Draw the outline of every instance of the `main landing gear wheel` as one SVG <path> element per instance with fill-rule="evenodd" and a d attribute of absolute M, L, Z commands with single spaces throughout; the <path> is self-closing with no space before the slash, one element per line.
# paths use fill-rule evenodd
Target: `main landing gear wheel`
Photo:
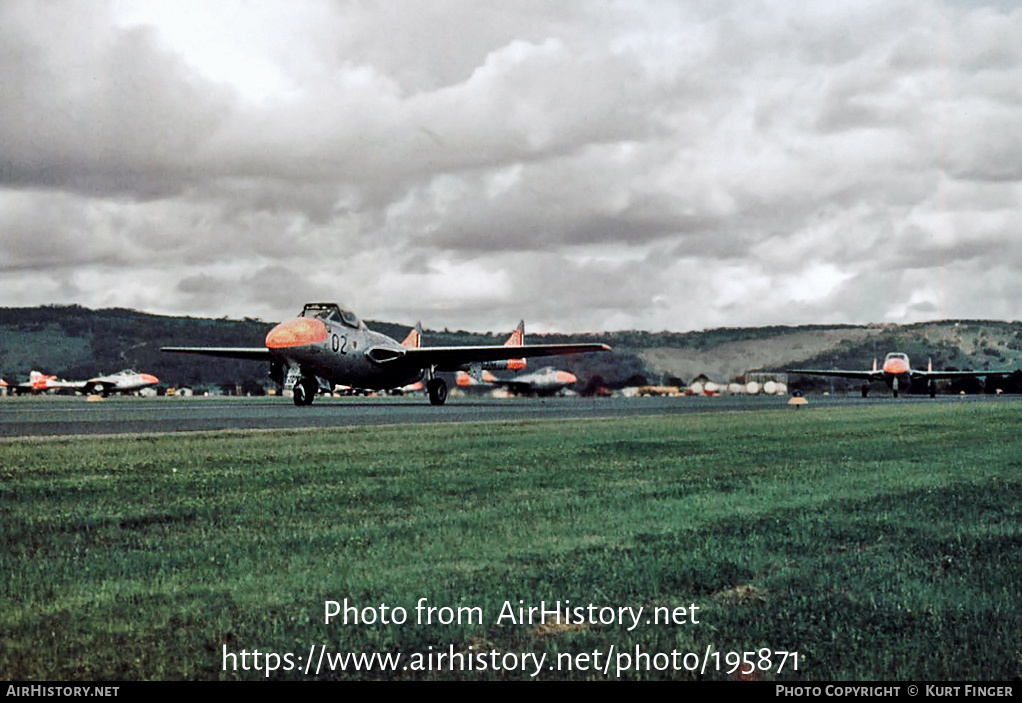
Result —
<path fill-rule="evenodd" d="M 928 389 L 930 398 L 935 398 L 936 394 L 936 386 L 935 382 L 931 382 L 929 385 Z"/>
<path fill-rule="evenodd" d="M 861 392 L 862 398 L 867 398 L 868 396 L 869 391 L 870 387 L 869 384 L 863 384 L 861 388 Z"/>
<path fill-rule="evenodd" d="M 894 377 L 892 385 L 892 391 L 894 399 L 899 397 L 899 382 L 897 377 Z"/>
<path fill-rule="evenodd" d="M 427 381 L 427 390 L 431 405 L 443 405 L 447 398 L 448 391 L 446 382 L 441 378 L 435 378 Z"/>
<path fill-rule="evenodd" d="M 295 385 L 293 391 L 293 398 L 295 406 L 306 406 L 312 404 L 318 389 L 318 384 L 314 379 L 306 378 L 301 378 Z"/>

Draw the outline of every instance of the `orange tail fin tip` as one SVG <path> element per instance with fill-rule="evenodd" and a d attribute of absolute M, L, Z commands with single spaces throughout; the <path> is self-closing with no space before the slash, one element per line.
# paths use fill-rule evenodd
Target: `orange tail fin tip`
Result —
<path fill-rule="evenodd" d="M 521 320 L 516 328 L 505 343 L 505 346 L 522 346 L 525 344 L 524 329 L 524 320 Z M 527 362 L 525 358 L 519 358 L 517 359 L 509 359 L 507 362 L 507 368 L 510 370 L 521 370 L 526 368 Z"/>
<path fill-rule="evenodd" d="M 417 322 L 415 326 L 401 343 L 402 347 L 415 349 L 421 347 L 421 323 Z"/>
<path fill-rule="evenodd" d="M 521 346 L 525 344 L 524 333 L 524 320 L 521 320 L 516 328 L 505 343 L 505 346 Z"/>

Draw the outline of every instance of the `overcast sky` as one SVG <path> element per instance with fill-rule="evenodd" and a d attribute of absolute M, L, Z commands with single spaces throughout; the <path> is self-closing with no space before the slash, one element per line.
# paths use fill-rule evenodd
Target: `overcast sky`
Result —
<path fill-rule="evenodd" d="M 0 4 L 0 306 L 68 303 L 200 316 L 287 318 L 309 300 L 335 300 L 368 318 L 479 330 L 508 330 L 522 317 L 532 331 L 680 330 L 772 324 L 902 322 L 949 318 L 1022 319 L 1022 7 L 1018 3 L 921 0 L 799 1 L 395 0 L 151 0 L 3 0 Z"/>

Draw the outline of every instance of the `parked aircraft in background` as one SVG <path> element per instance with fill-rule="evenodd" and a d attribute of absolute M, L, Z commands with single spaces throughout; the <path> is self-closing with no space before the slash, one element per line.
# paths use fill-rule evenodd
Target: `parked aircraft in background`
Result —
<path fill-rule="evenodd" d="M 17 384 L 13 388 L 15 393 L 19 395 L 27 393 L 43 393 L 52 390 L 62 389 L 66 388 L 77 389 L 78 387 L 76 383 L 57 379 L 56 375 L 50 375 L 44 374 L 36 370 L 32 370 L 29 375 L 29 381 Z"/>
<path fill-rule="evenodd" d="M 496 377 L 488 371 L 483 371 L 480 379 L 474 378 L 466 372 L 459 372 L 457 376 L 457 387 L 467 390 L 472 389 L 489 389 L 501 387 L 517 395 L 533 395 L 546 396 L 553 395 L 575 384 L 578 379 L 574 374 L 548 366 L 538 371 L 509 379 L 501 379 Z"/>
<path fill-rule="evenodd" d="M 106 396 L 112 393 L 127 393 L 159 384 L 159 379 L 152 374 L 142 373 L 128 369 L 113 374 L 96 377 L 80 384 L 80 389 L 87 394 L 99 394 Z"/>
<path fill-rule="evenodd" d="M 865 380 L 861 390 L 863 399 L 868 396 L 870 381 L 882 381 L 891 389 L 894 397 L 898 397 L 900 390 L 909 390 L 914 379 L 923 379 L 927 381 L 928 391 L 931 398 L 936 396 L 936 380 L 984 376 L 1013 373 L 1013 370 L 967 371 L 934 371 L 930 360 L 926 370 L 912 369 L 908 356 L 903 353 L 893 352 L 886 355 L 883 365 L 879 368 L 875 359 L 872 370 L 866 371 L 844 370 L 794 369 L 787 372 L 793 374 L 828 376 Z"/>
<path fill-rule="evenodd" d="M 502 379 L 497 381 L 498 384 L 517 394 L 553 395 L 575 384 L 578 380 L 575 375 L 567 371 L 548 366 L 538 371 L 511 379 Z"/>
<path fill-rule="evenodd" d="M 455 380 L 458 388 L 467 393 L 488 393 L 497 387 L 493 384 L 497 379 L 492 372 L 483 369 L 477 378 L 465 370 L 456 372 Z"/>
<path fill-rule="evenodd" d="M 131 370 L 124 370 L 114 374 L 95 377 L 87 381 L 74 381 L 58 380 L 55 375 L 47 375 L 37 371 L 32 371 L 28 382 L 20 384 L 15 387 L 16 393 L 40 393 L 52 390 L 68 389 L 89 394 L 97 393 L 105 396 L 117 392 L 130 392 L 158 384 L 160 379 L 152 375 L 141 373 Z"/>
<path fill-rule="evenodd" d="M 267 334 L 264 347 L 241 348 L 221 347 L 164 347 L 162 351 L 266 361 L 270 362 L 270 378 L 293 392 L 295 405 L 310 405 L 320 388 L 328 389 L 337 383 L 371 391 L 404 387 L 424 378 L 431 405 L 442 405 L 447 397 L 447 385 L 437 372 L 464 370 L 473 365 L 509 365 L 513 361 L 535 357 L 611 350 L 607 345 L 595 343 L 445 347 L 421 347 L 421 334 L 413 330 L 403 343 L 369 329 L 354 313 L 341 309 L 336 303 L 307 303 L 297 318 L 280 323 Z"/>

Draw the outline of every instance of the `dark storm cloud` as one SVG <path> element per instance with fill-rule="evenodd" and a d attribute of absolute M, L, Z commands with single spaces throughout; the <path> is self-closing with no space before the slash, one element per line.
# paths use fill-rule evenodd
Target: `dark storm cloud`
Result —
<path fill-rule="evenodd" d="M 184 303 L 191 309 L 206 309 L 212 305 L 222 304 L 225 296 L 236 297 L 264 308 L 272 308 L 287 300 L 295 301 L 296 308 L 289 313 L 294 314 L 300 309 L 301 301 L 322 300 L 331 300 L 333 292 L 326 286 L 315 284 L 299 272 L 282 265 L 269 265 L 247 274 L 239 275 L 225 274 L 221 275 L 199 274 L 182 278 L 174 287 L 176 292 L 183 294 Z"/>
<path fill-rule="evenodd" d="M 498 12 L 474 2 L 310 2 L 299 4 L 92 2 L 61 4 L 16 0 L 0 4 L 0 262 L 7 304 L 59 302 L 136 305 L 169 312 L 282 318 L 308 298 L 337 299 L 370 316 L 449 318 L 463 327 L 488 328 L 490 315 L 576 329 L 604 326 L 670 328 L 741 324 L 914 319 L 931 315 L 1022 315 L 1019 303 L 1001 300 L 1022 266 L 1018 232 L 1022 173 L 1022 10 L 1009 4 L 895 0 L 838 6 L 815 2 L 509 2 Z"/>
<path fill-rule="evenodd" d="M 15 2 L 0 6 L 0 43 L 9 49 L 0 58 L 4 98 L 0 115 L 0 139 L 4 146 L 0 159 L 0 183 L 12 188 L 53 188 L 100 196 L 116 194 L 147 198 L 176 194 L 194 178 L 191 161 L 222 122 L 230 102 L 230 91 L 200 79 L 179 57 L 159 46 L 154 29 L 115 30 L 102 21 L 102 5 L 76 4 L 82 15 L 68 18 L 62 6 Z"/>

